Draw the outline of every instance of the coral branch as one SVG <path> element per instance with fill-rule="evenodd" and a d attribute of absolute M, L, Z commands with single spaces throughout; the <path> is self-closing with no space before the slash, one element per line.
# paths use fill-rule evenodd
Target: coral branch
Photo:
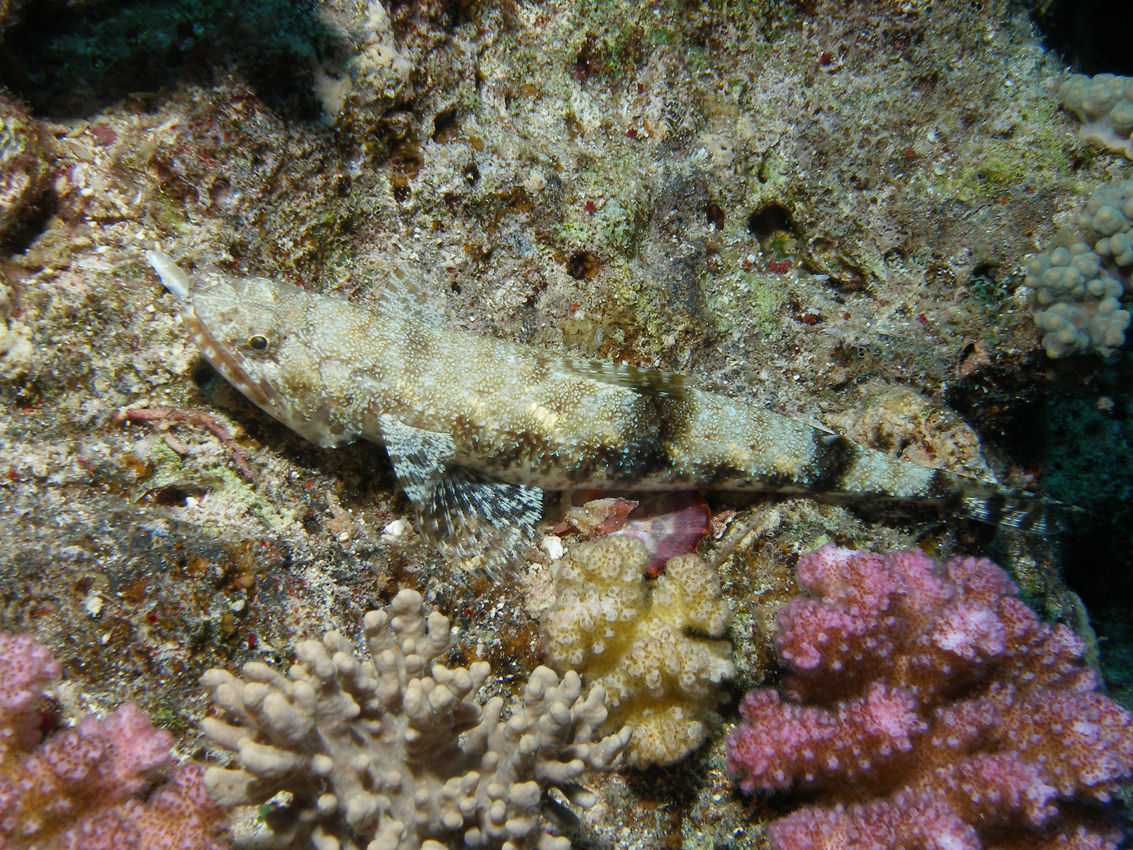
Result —
<path fill-rule="evenodd" d="M 457 845 L 484 848 L 569 850 L 569 839 L 551 834 L 540 814 L 547 789 L 556 788 L 584 807 L 593 801 L 576 783 L 585 770 L 612 767 L 628 740 L 628 728 L 597 739 L 594 730 L 607 718 L 602 688 L 584 691 L 577 673 L 559 676 L 547 667 L 537 667 L 505 721 L 500 696 L 480 705 L 473 700 L 490 673 L 485 661 L 451 669 L 441 662 L 450 645 L 450 621 L 438 612 L 427 612 L 418 593 L 402 589 L 385 610 L 368 612 L 362 622 L 369 656 L 359 661 L 352 644 L 337 632 L 296 644 L 297 663 L 284 676 L 261 662 L 245 664 L 242 679 L 217 668 L 206 673 L 202 681 L 224 718 L 206 718 L 203 730 L 215 743 L 238 754 L 238 768 L 209 768 L 204 779 L 216 798 L 227 805 L 261 803 L 281 791 L 290 792 L 292 804 L 270 815 L 267 822 L 279 841 L 350 850 L 363 846 L 373 850 L 432 850 Z"/>
<path fill-rule="evenodd" d="M 104 719 L 86 717 L 74 727 L 44 738 L 39 731 L 44 686 L 58 675 L 58 667 L 45 649 L 26 636 L 0 635 L 0 848 L 51 848 L 82 850 L 143 847 L 149 850 L 224 850 L 219 836 L 223 826 L 222 812 L 205 792 L 200 767 L 191 764 L 180 767 L 169 781 L 144 803 L 135 796 L 151 785 L 156 772 L 171 765 L 169 733 L 153 729 L 148 717 L 129 702 Z"/>
<path fill-rule="evenodd" d="M 1133 716 L 1097 691 L 1099 679 L 1082 661 L 1082 644 L 1065 626 L 1047 627 L 1015 596 L 1017 589 L 1001 569 L 985 559 L 957 559 L 939 569 L 920 551 L 879 555 L 826 546 L 802 558 L 798 568 L 799 582 L 816 596 L 794 600 L 780 612 L 777 647 L 789 671 L 782 696 L 769 688 L 748 693 L 740 708 L 745 721 L 728 737 L 729 768 L 746 792 L 805 789 L 818 800 L 770 826 L 775 850 L 811 848 L 919 848 L 1046 847 L 1115 848 L 1121 833 L 1098 810 L 1133 772 Z"/>

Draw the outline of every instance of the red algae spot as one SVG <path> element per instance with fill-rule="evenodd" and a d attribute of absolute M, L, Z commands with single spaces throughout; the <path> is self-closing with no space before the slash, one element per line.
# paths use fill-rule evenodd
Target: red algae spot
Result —
<path fill-rule="evenodd" d="M 662 574 L 669 559 L 693 552 L 700 541 L 709 534 L 712 514 L 697 490 L 642 494 L 640 502 L 617 496 L 605 496 L 599 491 L 580 491 L 574 497 L 588 500 L 582 505 L 569 508 L 564 517 L 553 529 L 556 534 L 578 533 L 586 539 L 615 535 L 629 536 L 641 541 L 649 557 L 646 573 L 650 578 Z"/>
<path fill-rule="evenodd" d="M 784 260 L 780 261 L 776 260 L 772 260 L 768 262 L 768 270 L 776 274 L 784 274 L 790 271 L 791 265 L 789 261 Z"/>
<path fill-rule="evenodd" d="M 672 493 L 660 494 L 646 500 L 634 513 L 645 511 L 655 515 L 636 520 L 632 516 L 622 533 L 642 539 L 649 556 L 649 564 L 646 571 L 651 578 L 662 573 L 667 562 L 672 558 L 695 551 L 696 545 L 709 534 L 711 513 L 698 491 L 679 491 Z"/>
<path fill-rule="evenodd" d="M 99 146 L 108 146 L 114 143 L 117 139 L 117 133 L 110 128 L 104 125 L 92 125 L 89 129 L 91 135 Z"/>

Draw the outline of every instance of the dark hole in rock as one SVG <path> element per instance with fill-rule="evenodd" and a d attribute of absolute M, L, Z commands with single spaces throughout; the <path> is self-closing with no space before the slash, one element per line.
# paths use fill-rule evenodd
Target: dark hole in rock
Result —
<path fill-rule="evenodd" d="M 578 280 L 591 279 L 598 272 L 599 260 L 595 255 L 586 251 L 578 251 L 571 255 L 567 262 L 567 270 L 569 275 Z"/>

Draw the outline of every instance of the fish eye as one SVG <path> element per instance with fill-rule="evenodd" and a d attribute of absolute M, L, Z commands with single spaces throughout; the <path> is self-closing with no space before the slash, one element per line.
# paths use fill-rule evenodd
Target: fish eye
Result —
<path fill-rule="evenodd" d="M 268 340 L 266 336 L 257 334 L 250 337 L 248 341 L 248 347 L 254 351 L 261 352 L 266 351 L 268 347 Z"/>

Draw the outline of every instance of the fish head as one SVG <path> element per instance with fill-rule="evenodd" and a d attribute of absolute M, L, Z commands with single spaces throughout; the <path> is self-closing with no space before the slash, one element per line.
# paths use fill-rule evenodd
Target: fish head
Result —
<path fill-rule="evenodd" d="M 316 353 L 302 343 L 301 332 L 307 322 L 315 296 L 291 284 L 260 277 L 236 278 L 212 271 L 188 276 L 165 255 L 152 251 L 146 256 L 168 289 L 181 300 L 183 322 L 203 355 L 218 373 L 261 409 L 319 446 L 330 447 L 350 442 L 357 437 L 333 419 Z"/>

